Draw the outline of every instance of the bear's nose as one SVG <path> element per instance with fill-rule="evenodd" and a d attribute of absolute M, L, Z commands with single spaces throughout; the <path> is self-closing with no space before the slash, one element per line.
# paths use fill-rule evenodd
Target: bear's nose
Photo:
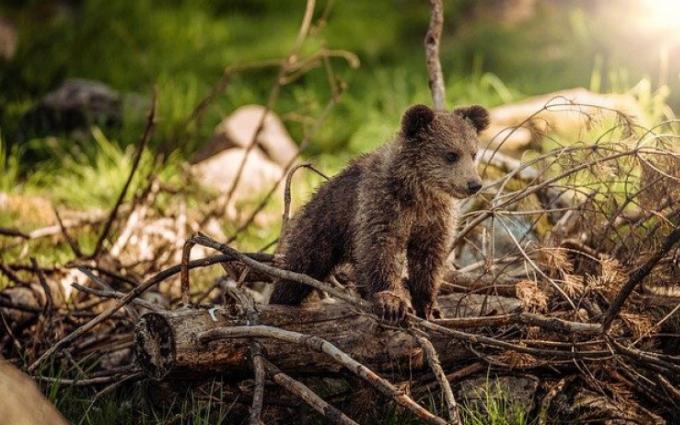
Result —
<path fill-rule="evenodd" d="M 471 195 L 477 193 L 482 188 L 482 184 L 478 181 L 469 181 L 467 184 L 468 193 Z"/>

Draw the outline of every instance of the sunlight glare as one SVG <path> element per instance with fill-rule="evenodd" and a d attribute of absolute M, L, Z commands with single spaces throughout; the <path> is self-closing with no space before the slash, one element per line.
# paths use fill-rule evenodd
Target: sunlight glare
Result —
<path fill-rule="evenodd" d="M 649 25 L 654 28 L 660 30 L 669 30 L 673 29 L 680 32 L 680 1 L 676 0 L 644 0 L 643 2 Z"/>

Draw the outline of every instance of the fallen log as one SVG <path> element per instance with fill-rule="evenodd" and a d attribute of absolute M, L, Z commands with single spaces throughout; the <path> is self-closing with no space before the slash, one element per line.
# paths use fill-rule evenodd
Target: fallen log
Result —
<path fill-rule="evenodd" d="M 200 343 L 198 335 L 219 328 L 250 325 L 247 313 L 240 305 L 229 305 L 210 309 L 192 308 L 146 313 L 139 321 L 136 327 L 135 347 L 138 361 L 145 374 L 154 379 L 173 378 L 199 378 L 214 374 L 224 374 L 239 377 L 252 375 L 249 355 L 250 346 L 248 338 L 229 338 Z M 422 348 L 414 336 L 404 329 L 383 326 L 378 320 L 345 303 L 315 303 L 302 308 L 273 305 L 258 305 L 258 323 L 325 339 L 359 362 L 374 370 L 401 374 L 424 366 Z M 326 355 L 273 339 L 262 339 L 261 343 L 265 356 L 285 373 L 296 375 L 326 374 L 340 371 L 342 367 Z M 478 295 L 451 294 L 439 297 L 441 314 L 446 318 L 477 316 L 492 313 L 508 313 L 520 309 L 520 302 L 510 298 Z M 475 357 L 463 344 L 444 335 L 434 335 L 431 340 L 440 357 L 443 366 Z"/>

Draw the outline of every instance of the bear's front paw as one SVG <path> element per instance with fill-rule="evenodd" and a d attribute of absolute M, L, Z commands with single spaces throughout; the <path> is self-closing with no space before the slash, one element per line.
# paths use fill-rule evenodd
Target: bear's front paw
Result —
<path fill-rule="evenodd" d="M 403 322 L 407 313 L 412 313 L 413 309 L 408 301 L 403 299 L 393 292 L 389 291 L 382 291 L 373 295 L 373 306 L 375 314 L 379 316 L 381 319 L 393 324 L 399 324 Z"/>

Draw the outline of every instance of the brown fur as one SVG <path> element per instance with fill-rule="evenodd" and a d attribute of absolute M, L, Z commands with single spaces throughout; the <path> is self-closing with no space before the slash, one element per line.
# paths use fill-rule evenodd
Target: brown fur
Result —
<path fill-rule="evenodd" d="M 424 105 L 415 105 L 404 114 L 401 130 L 392 142 L 353 161 L 339 174 L 322 186 L 291 222 L 280 246 L 282 266 L 290 270 L 307 274 L 317 279 L 325 279 L 337 264 L 352 261 L 356 270 L 358 288 L 364 297 L 374 302 L 379 314 L 392 321 L 400 321 L 411 306 L 420 317 L 429 317 L 432 313 L 445 262 L 454 233 L 456 216 L 455 201 L 475 192 L 482 186 L 473 160 L 477 149 L 477 134 L 488 125 L 488 114 L 484 108 L 477 106 L 458 109 L 453 112 L 433 111 Z M 293 305 L 299 304 L 312 291 L 308 286 L 288 281 L 280 281 L 276 285 L 269 303 Z M 406 270 L 408 277 L 403 279 Z"/>

